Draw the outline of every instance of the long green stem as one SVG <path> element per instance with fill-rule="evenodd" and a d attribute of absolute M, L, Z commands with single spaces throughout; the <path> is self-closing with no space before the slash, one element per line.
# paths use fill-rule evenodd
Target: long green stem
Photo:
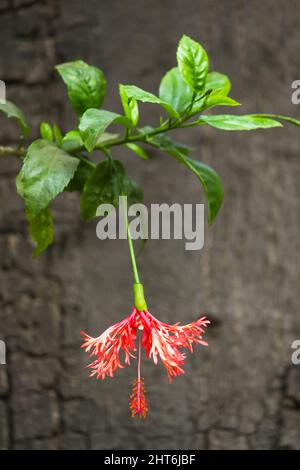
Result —
<path fill-rule="evenodd" d="M 115 140 L 108 142 L 106 146 L 109 147 L 117 146 L 122 145 L 128 143 L 140 141 L 142 142 L 146 140 L 148 138 L 167 131 L 173 129 L 165 126 L 161 126 L 147 133 L 139 133 L 129 137 L 126 140 L 126 138 Z"/>
<path fill-rule="evenodd" d="M 130 230 L 127 211 L 127 204 L 123 204 L 123 200 L 120 204 L 123 206 L 124 217 L 127 233 L 128 242 L 131 261 L 133 273 L 134 281 L 133 289 L 134 295 L 134 304 L 136 308 L 140 311 L 147 310 L 147 305 L 144 296 L 144 291 L 143 286 L 140 281 L 134 249 L 133 242 Z M 112 167 L 115 172 L 117 179 L 119 175 L 116 168 L 115 163 L 108 148 L 104 146 L 103 150 L 107 159 L 111 163 Z M 119 180 L 119 187 L 120 193 L 123 197 L 125 196 L 122 191 L 122 184 Z"/>
<path fill-rule="evenodd" d="M 145 300 L 144 293 L 143 285 L 141 284 L 137 266 L 133 243 L 129 225 L 127 212 L 127 208 L 124 208 L 124 215 L 127 232 L 128 242 L 133 272 L 134 282 L 133 288 L 134 298 L 134 305 L 139 311 L 143 311 L 147 310 L 147 304 Z"/>
<path fill-rule="evenodd" d="M 132 239 L 129 226 L 127 210 L 127 207 L 124 206 L 124 216 L 127 233 L 129 248 L 134 278 L 134 282 L 138 284 L 140 283 L 138 271 L 137 266 Z M 108 160 L 112 166 L 112 167 L 115 171 L 116 176 L 118 179 L 118 174 L 116 170 L 114 161 L 109 150 L 105 147 L 103 147 L 103 150 Z M 120 188 L 120 192 L 123 191 L 119 180 Z"/>
<path fill-rule="evenodd" d="M 187 118 L 175 121 L 175 123 L 167 125 L 169 124 L 165 123 L 152 131 L 145 133 L 140 133 L 133 135 L 129 135 L 124 138 L 110 141 L 104 146 L 95 147 L 96 149 L 104 151 L 106 153 L 110 147 L 123 145 L 127 143 L 138 142 L 144 142 L 148 143 L 147 140 L 152 137 L 159 134 L 180 128 L 186 128 L 196 126 L 200 123 L 196 121 L 185 123 L 186 120 L 193 116 L 190 116 Z M 19 149 L 19 148 L 0 146 L 0 156 L 14 156 L 18 158 L 23 158 L 26 154 L 27 149 L 23 147 Z M 74 152 L 72 155 L 74 158 L 78 158 L 84 163 L 93 167 L 97 166 L 93 162 L 79 155 Z M 81 148 L 76 149 L 76 152 L 84 151 L 86 149 L 79 147 Z"/>
<path fill-rule="evenodd" d="M 127 231 L 128 242 L 131 260 L 132 266 L 133 271 L 134 281 L 136 284 L 140 284 L 140 280 L 137 265 L 134 249 L 128 219 L 127 211 L 125 210 L 124 209 L 125 215 L 124 213 L 125 218 L 125 222 Z"/>
<path fill-rule="evenodd" d="M 141 141 L 146 141 L 147 139 L 159 134 L 180 128 L 185 127 L 191 127 L 197 125 L 197 121 L 189 123 L 183 125 L 183 123 L 195 115 L 200 113 L 198 110 L 197 112 L 181 118 L 176 120 L 174 123 L 171 123 L 170 120 L 165 121 L 162 125 L 158 127 L 147 133 L 140 133 L 130 136 L 126 136 L 125 138 L 113 140 L 107 143 L 106 147 L 111 147 L 121 145 L 132 142 Z"/>
<path fill-rule="evenodd" d="M 187 121 L 199 113 L 199 110 L 194 113 L 186 115 L 172 123 L 166 121 L 160 126 L 149 132 L 141 132 L 133 135 L 129 135 L 126 133 L 125 137 L 109 141 L 105 146 L 96 147 L 95 150 L 100 150 L 105 151 L 111 147 L 123 145 L 128 143 L 139 142 L 151 143 L 148 140 L 158 134 L 181 128 L 187 128 L 207 124 L 205 123 L 201 123 L 201 115 L 199 119 L 194 121 L 186 122 Z M 26 154 L 26 147 L 16 148 L 9 146 L 0 146 L 0 157 L 9 156 L 14 156 L 22 159 Z M 286 121 L 297 126 L 300 126 L 300 121 L 294 118 L 275 114 L 264 113 L 262 114 L 256 114 L 256 116 L 268 118 L 272 118 Z M 94 163 L 83 157 L 78 155 L 78 152 L 86 150 L 82 147 L 79 147 L 72 155 L 73 157 L 81 159 L 86 164 L 95 167 Z"/>

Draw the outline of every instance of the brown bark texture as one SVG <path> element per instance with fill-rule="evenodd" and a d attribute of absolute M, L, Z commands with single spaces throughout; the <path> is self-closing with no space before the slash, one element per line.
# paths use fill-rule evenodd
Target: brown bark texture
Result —
<path fill-rule="evenodd" d="M 132 305 L 130 264 L 126 241 L 98 241 L 95 231 L 96 223 L 80 223 L 78 197 L 74 193 L 61 196 L 53 205 L 56 243 L 35 262 L 31 257 L 32 246 L 28 236 L 22 201 L 15 191 L 15 177 L 20 165 L 14 157 L 2 157 L 0 163 L 0 337 L 7 345 L 7 365 L 0 365 L 0 449 L 300 449 L 300 367 L 291 363 L 291 342 L 300 338 L 299 301 L 300 271 L 300 161 L 299 157 L 300 129 L 288 125 L 284 128 L 246 133 L 227 133 L 210 128 L 194 128 L 178 133 L 177 137 L 195 148 L 193 157 L 212 165 L 222 177 L 225 193 L 224 205 L 214 226 L 206 229 L 204 249 L 199 252 L 185 251 L 183 241 L 150 240 L 139 261 L 150 311 L 165 322 L 191 322 L 204 313 L 213 321 L 207 335 L 209 348 L 198 347 L 186 360 L 186 374 L 169 385 L 163 368 L 143 359 L 143 371 L 150 404 L 150 415 L 146 421 L 132 420 L 129 415 L 128 400 L 131 384 L 136 374 L 136 365 L 120 370 L 113 380 L 98 381 L 89 379 L 85 367 L 88 358 L 80 348 L 80 329 L 96 335 L 129 313 Z M 0 79 L 6 81 L 8 98 L 20 106 L 31 122 L 34 136 L 41 120 L 55 122 L 65 131 L 77 124 L 66 98 L 65 88 L 53 70 L 55 64 L 80 58 L 103 69 L 108 81 L 105 109 L 121 111 L 117 83 L 132 83 L 156 93 L 161 76 L 174 65 L 177 42 L 184 33 L 201 42 L 209 52 L 211 68 L 228 74 L 232 81 L 232 96 L 243 104 L 243 108 L 234 112 L 275 112 L 299 117 L 299 107 L 291 103 L 291 83 L 300 77 L 300 8 L 297 0 L 183 0 L 0 0 Z M 165 202 L 204 203 L 203 194 L 196 177 L 166 155 L 150 150 L 150 161 L 146 162 L 118 149 L 114 154 L 125 162 L 129 174 L 143 185 L 147 204 Z M 13 122 L 0 115 L 0 144 L 14 144 L 19 133 Z M 150 124 L 158 117 L 155 105 L 144 105 L 143 121 Z"/>

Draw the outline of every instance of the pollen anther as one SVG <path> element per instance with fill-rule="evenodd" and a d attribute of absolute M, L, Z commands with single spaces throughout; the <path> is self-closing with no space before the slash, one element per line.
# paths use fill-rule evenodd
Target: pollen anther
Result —
<path fill-rule="evenodd" d="M 130 396 L 130 409 L 132 417 L 138 416 L 140 418 L 146 418 L 148 414 L 148 402 L 146 396 L 146 392 L 143 378 L 135 379 L 133 383 L 132 393 Z"/>

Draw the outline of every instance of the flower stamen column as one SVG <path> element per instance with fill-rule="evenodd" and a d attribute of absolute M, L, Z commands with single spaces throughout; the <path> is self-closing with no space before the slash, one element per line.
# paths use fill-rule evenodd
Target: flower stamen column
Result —
<path fill-rule="evenodd" d="M 145 389 L 144 380 L 141 376 L 141 336 L 139 333 L 139 338 L 138 361 L 138 378 L 134 380 L 133 385 L 132 393 L 130 396 L 130 410 L 133 418 L 137 415 L 141 418 L 146 418 L 148 413 L 148 402 L 146 397 L 146 393 Z"/>

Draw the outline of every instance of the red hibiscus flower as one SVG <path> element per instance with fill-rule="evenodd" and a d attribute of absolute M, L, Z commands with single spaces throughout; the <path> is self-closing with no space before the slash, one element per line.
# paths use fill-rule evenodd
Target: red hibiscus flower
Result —
<path fill-rule="evenodd" d="M 161 322 L 149 313 L 144 300 L 136 303 L 143 307 L 142 309 L 134 308 L 131 314 L 117 324 L 111 326 L 98 337 L 94 338 L 81 331 L 84 341 L 82 346 L 95 360 L 87 366 L 92 370 L 90 376 L 94 376 L 98 379 L 105 379 L 106 376 L 113 377 L 117 369 L 125 367 L 119 355 L 124 354 L 124 363 L 129 365 L 131 358 L 135 358 L 134 354 L 137 350 L 136 340 L 138 336 L 138 377 L 134 384 L 133 392 L 130 398 L 130 408 L 133 416 L 138 415 L 144 418 L 147 414 L 148 406 L 145 394 L 144 382 L 140 375 L 141 365 L 141 348 L 145 349 L 147 357 L 152 358 L 156 365 L 159 357 L 167 371 L 169 382 L 175 377 L 185 373 L 183 369 L 185 355 L 181 350 L 185 348 L 193 352 L 193 344 L 208 345 L 202 338 L 205 328 L 210 323 L 205 316 L 190 324 L 182 325 L 178 323 L 171 325 Z M 143 288 L 141 284 L 135 284 L 135 292 L 139 292 L 143 299 Z"/>

